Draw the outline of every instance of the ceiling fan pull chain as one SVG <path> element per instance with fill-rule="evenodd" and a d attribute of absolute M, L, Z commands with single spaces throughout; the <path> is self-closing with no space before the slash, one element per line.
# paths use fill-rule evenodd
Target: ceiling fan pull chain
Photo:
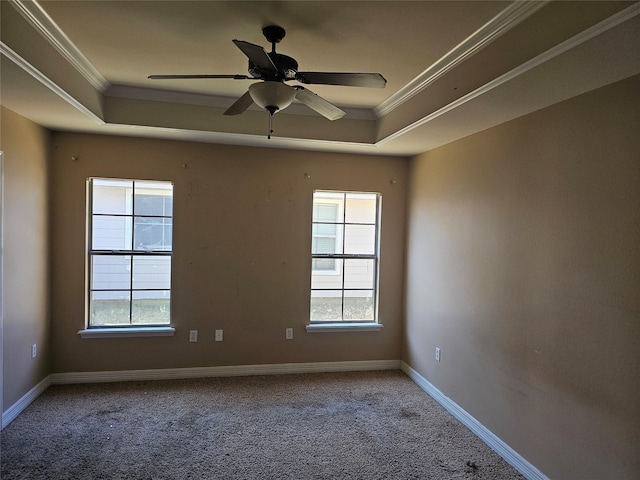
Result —
<path fill-rule="evenodd" d="M 271 135 L 273 132 L 273 113 L 269 112 L 269 122 L 268 139 L 271 139 Z"/>

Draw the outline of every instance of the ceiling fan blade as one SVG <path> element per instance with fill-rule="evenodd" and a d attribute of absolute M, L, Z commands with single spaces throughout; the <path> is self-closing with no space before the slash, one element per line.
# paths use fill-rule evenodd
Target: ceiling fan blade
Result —
<path fill-rule="evenodd" d="M 250 95 L 249 91 L 248 91 L 235 101 L 224 113 L 224 115 L 236 115 L 241 114 L 254 103 Z"/>
<path fill-rule="evenodd" d="M 346 113 L 337 107 L 321 97 L 307 89 L 301 86 L 296 86 L 296 99 L 303 103 L 313 110 L 330 120 L 336 120 L 342 118 Z"/>
<path fill-rule="evenodd" d="M 253 64 L 261 68 L 270 70 L 277 73 L 277 69 L 273 62 L 263 47 L 244 41 L 234 39 L 233 42 L 249 59 Z"/>
<path fill-rule="evenodd" d="M 227 79 L 225 78 L 234 79 L 254 79 L 254 77 L 250 77 L 246 75 L 234 74 L 227 75 L 205 74 L 178 74 L 174 75 L 151 75 L 147 77 L 150 79 Z"/>
<path fill-rule="evenodd" d="M 298 72 L 296 76 L 296 80 L 302 83 L 309 84 L 320 84 L 350 86 L 363 87 L 384 88 L 386 84 L 386 80 L 380 73 L 351 73 L 329 72 Z"/>

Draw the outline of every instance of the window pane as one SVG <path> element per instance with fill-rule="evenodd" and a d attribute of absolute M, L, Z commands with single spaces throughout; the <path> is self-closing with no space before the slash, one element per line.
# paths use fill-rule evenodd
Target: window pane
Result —
<path fill-rule="evenodd" d="M 313 220 L 315 222 L 337 222 L 339 218 L 338 213 L 342 205 L 341 199 L 339 203 L 314 203 Z"/>
<path fill-rule="evenodd" d="M 133 257 L 133 290 L 157 289 L 166 290 L 170 289 L 171 281 L 171 257 L 167 256 L 142 255 Z"/>
<path fill-rule="evenodd" d="M 135 214 L 149 216 L 172 216 L 173 212 L 173 201 L 172 197 L 173 187 L 171 183 L 167 182 L 157 182 L 135 181 Z"/>
<path fill-rule="evenodd" d="M 362 291 L 345 291 L 344 306 L 344 321 L 354 321 L 358 320 L 365 321 L 374 321 L 374 310 L 373 291 L 369 290 L 364 290 Z"/>
<path fill-rule="evenodd" d="M 345 225 L 345 242 L 344 253 L 349 254 L 375 254 L 375 225 Z"/>
<path fill-rule="evenodd" d="M 337 234 L 338 225 L 334 223 L 313 223 L 313 235 L 316 236 L 332 237 L 335 238 Z"/>
<path fill-rule="evenodd" d="M 92 263 L 91 274 L 91 290 L 127 290 L 130 288 L 131 270 L 131 257 L 126 255 L 93 255 L 91 259 Z"/>
<path fill-rule="evenodd" d="M 312 274 L 312 278 L 311 289 L 342 289 L 342 267 L 343 259 L 326 259 L 334 263 L 335 270 L 314 272 Z"/>
<path fill-rule="evenodd" d="M 313 224 L 312 231 L 312 253 L 317 254 L 327 254 L 342 253 L 343 225 L 329 224 Z"/>
<path fill-rule="evenodd" d="M 92 220 L 92 244 L 91 248 L 94 250 L 131 250 L 131 234 L 132 222 L 131 217 L 121 216 L 93 215 Z"/>
<path fill-rule="evenodd" d="M 359 223 L 376 224 L 376 205 L 377 195 L 375 194 L 361 193 L 348 193 L 346 196 L 346 223 Z"/>
<path fill-rule="evenodd" d="M 129 325 L 130 291 L 98 291 L 96 292 L 91 292 L 90 305 L 90 325 L 94 326 L 103 325 L 115 326 L 120 325 Z"/>
<path fill-rule="evenodd" d="M 312 261 L 312 271 L 322 272 L 333 271 L 337 271 L 336 259 L 328 258 L 314 258 Z"/>
<path fill-rule="evenodd" d="M 126 180 L 100 179 L 92 179 L 92 186 L 93 195 L 92 202 L 92 213 L 117 214 L 132 214 L 132 200 L 133 182 Z"/>
<path fill-rule="evenodd" d="M 340 321 L 342 318 L 342 293 L 339 289 L 335 291 L 312 291 L 311 294 L 311 316 L 310 314 L 311 321 Z"/>
<path fill-rule="evenodd" d="M 170 291 L 134 291 L 132 303 L 132 324 L 170 324 Z"/>
<path fill-rule="evenodd" d="M 136 216 L 134 223 L 134 250 L 147 250 L 172 251 L 172 218 L 144 217 L 140 217 Z"/>
<path fill-rule="evenodd" d="M 314 192 L 313 203 L 313 222 L 330 222 L 343 221 L 344 195 L 343 193 L 335 192 Z"/>
<path fill-rule="evenodd" d="M 312 253 L 316 253 L 329 254 L 335 253 L 336 242 L 335 238 L 327 237 L 313 237 L 312 244 Z"/>
<path fill-rule="evenodd" d="M 349 289 L 373 289 L 374 285 L 375 261 L 372 259 L 346 259 L 344 266 L 344 288 Z"/>

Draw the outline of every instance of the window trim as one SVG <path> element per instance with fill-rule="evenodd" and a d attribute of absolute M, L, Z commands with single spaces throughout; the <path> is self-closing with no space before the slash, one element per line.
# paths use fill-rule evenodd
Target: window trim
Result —
<path fill-rule="evenodd" d="M 323 333 L 346 332 L 380 331 L 384 325 L 378 322 L 363 321 L 361 322 L 315 322 L 307 324 L 305 328 L 306 328 L 307 333 Z"/>
<path fill-rule="evenodd" d="M 108 327 L 98 326 L 84 329 L 77 332 L 83 339 L 102 338 L 114 338 L 137 337 L 158 337 L 173 336 L 175 333 L 175 328 L 171 326 L 159 326 L 141 327 L 137 326 L 125 327 Z"/>

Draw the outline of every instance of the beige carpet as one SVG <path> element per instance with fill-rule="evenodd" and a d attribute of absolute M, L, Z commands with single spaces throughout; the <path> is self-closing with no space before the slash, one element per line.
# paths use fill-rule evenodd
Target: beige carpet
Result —
<path fill-rule="evenodd" d="M 508 464 L 399 371 L 239 377 L 84 385 L 52 386 L 1 433 L 1 479 L 297 479 L 512 479 L 523 478 Z"/>

